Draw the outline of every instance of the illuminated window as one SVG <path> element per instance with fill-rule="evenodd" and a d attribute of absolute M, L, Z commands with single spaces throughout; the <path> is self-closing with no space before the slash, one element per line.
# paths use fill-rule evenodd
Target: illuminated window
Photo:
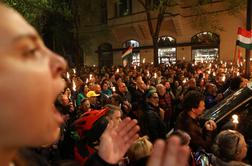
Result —
<path fill-rule="evenodd" d="M 176 40 L 174 38 L 166 36 L 162 36 L 164 37 L 160 37 L 158 41 L 158 47 L 159 45 L 158 54 L 158 63 L 169 64 L 169 63 L 172 64 L 176 63 L 176 49 L 175 44 L 176 46 Z"/>
<path fill-rule="evenodd" d="M 140 65 L 140 55 L 139 51 L 137 51 L 133 50 L 133 51 L 130 57 L 129 56 L 129 61 L 131 64 Z M 126 41 L 123 45 L 123 48 L 126 48 L 130 46 L 134 48 L 135 47 L 139 47 L 139 42 L 135 40 L 130 40 Z"/>
<path fill-rule="evenodd" d="M 194 61 L 197 62 L 207 62 L 217 60 L 219 56 L 219 47 L 220 39 L 218 35 L 214 33 L 208 32 L 201 32 L 203 33 L 199 33 L 192 37 L 192 41 L 191 39 L 192 45 L 192 59 L 196 60 Z"/>

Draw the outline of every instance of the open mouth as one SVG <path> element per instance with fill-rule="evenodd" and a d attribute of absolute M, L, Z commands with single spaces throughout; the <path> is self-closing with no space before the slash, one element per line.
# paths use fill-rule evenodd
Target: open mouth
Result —
<path fill-rule="evenodd" d="M 64 122 L 63 117 L 64 113 L 61 111 L 64 109 L 61 109 L 59 104 L 60 104 L 58 100 L 56 99 L 54 104 L 53 105 L 52 111 L 53 111 L 55 118 L 56 122 L 60 125 L 59 126 L 63 124 Z"/>

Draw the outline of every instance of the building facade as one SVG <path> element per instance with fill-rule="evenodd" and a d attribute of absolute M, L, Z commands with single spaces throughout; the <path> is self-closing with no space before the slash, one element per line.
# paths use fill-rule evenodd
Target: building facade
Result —
<path fill-rule="evenodd" d="M 238 27 L 246 27 L 246 17 L 245 10 L 236 13 L 236 15 L 232 15 L 229 10 L 225 1 L 220 1 L 212 0 L 212 2 L 205 4 L 201 6 L 204 12 L 201 18 L 195 10 L 196 10 L 188 0 L 184 0 L 168 8 L 163 21 L 159 35 L 159 51 L 158 59 L 159 63 L 173 63 L 180 60 L 210 61 L 216 59 L 226 61 L 233 60 L 236 46 L 237 32 Z M 84 51 L 84 64 L 89 65 L 113 65 L 121 65 L 122 61 L 121 56 L 123 51 L 129 46 L 134 47 L 131 62 L 137 64 L 144 62 L 153 62 L 153 45 L 144 9 L 138 0 L 86 0 L 80 2 L 80 42 Z M 156 23 L 155 12 L 152 18 L 152 22 Z M 201 22 L 206 22 L 205 26 L 198 26 Z"/>

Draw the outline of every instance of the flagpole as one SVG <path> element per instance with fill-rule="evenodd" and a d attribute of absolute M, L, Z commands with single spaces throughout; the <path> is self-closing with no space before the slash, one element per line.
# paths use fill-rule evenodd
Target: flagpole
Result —
<path fill-rule="evenodd" d="M 233 60 L 233 64 L 236 64 L 236 60 L 237 48 L 237 43 L 235 46 L 234 56 Z"/>
<path fill-rule="evenodd" d="M 251 7 L 252 9 L 252 0 L 247 0 L 247 22 L 246 27 L 247 31 L 251 31 L 251 23 L 252 11 Z M 245 74 L 248 79 L 250 78 L 250 49 L 246 49 L 246 67 Z"/>

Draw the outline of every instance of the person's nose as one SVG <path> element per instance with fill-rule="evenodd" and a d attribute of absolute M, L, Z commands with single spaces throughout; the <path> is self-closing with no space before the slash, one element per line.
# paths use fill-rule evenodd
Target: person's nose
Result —
<path fill-rule="evenodd" d="M 53 78 L 56 78 L 60 76 L 66 71 L 67 65 L 67 64 L 64 58 L 55 53 L 51 51 L 50 60 L 50 67 L 52 74 Z"/>

